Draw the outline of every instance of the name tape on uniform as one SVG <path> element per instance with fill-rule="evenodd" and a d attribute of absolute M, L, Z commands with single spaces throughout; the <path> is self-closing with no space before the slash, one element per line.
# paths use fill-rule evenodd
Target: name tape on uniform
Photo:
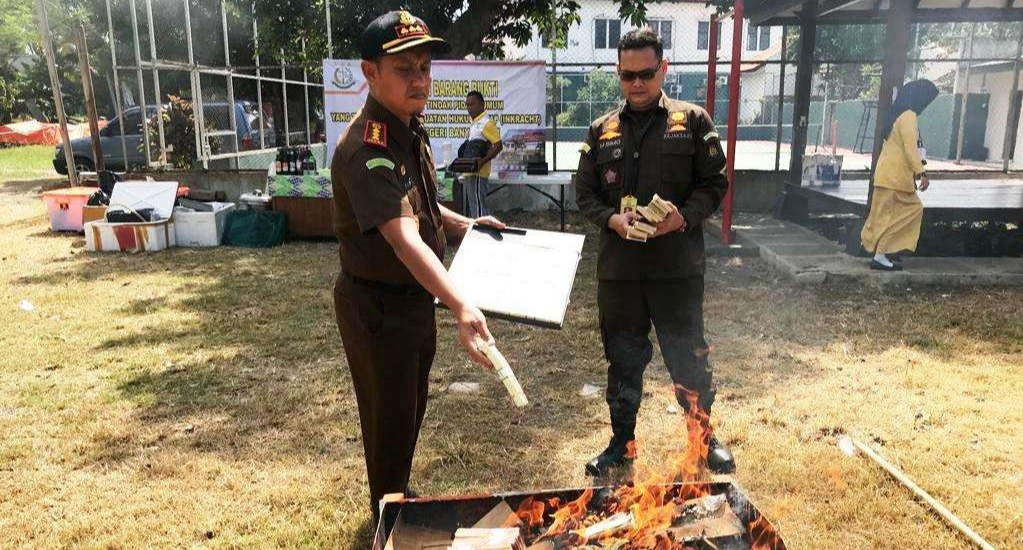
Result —
<path fill-rule="evenodd" d="M 374 168 L 380 167 L 384 167 L 393 170 L 395 166 L 391 160 L 381 157 L 371 159 L 366 162 L 366 168 L 370 170 Z"/>

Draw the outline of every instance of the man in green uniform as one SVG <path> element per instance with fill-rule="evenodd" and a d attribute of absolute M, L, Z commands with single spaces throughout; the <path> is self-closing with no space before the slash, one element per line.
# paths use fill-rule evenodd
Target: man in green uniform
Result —
<path fill-rule="evenodd" d="M 407 12 L 393 12 L 380 16 L 367 27 L 360 38 L 363 74 L 369 87 L 369 98 L 340 137 L 331 163 L 336 233 L 339 241 L 341 272 L 334 286 L 335 312 L 359 407 L 372 510 L 377 517 L 379 499 L 387 493 L 408 491 L 409 474 L 428 395 L 428 377 L 436 349 L 434 296 L 450 308 L 456 318 L 459 341 L 475 362 L 492 367 L 474 343 L 477 336 L 492 342 L 484 315 L 455 288 L 442 263 L 447 238 L 460 239 L 474 222 L 504 228 L 495 218 L 467 219 L 438 204 L 436 175 L 429 139 L 421 117 L 431 88 L 431 54 L 450 48 L 443 40 L 432 36 L 425 22 Z"/>
<path fill-rule="evenodd" d="M 703 325 L 704 253 L 702 222 L 717 209 L 728 187 L 721 143 L 709 115 L 698 106 L 668 98 L 661 88 L 667 69 L 661 39 L 648 28 L 628 32 L 618 44 L 618 74 L 626 105 L 594 121 L 582 148 L 576 182 L 577 201 L 582 212 L 603 230 L 600 239 L 597 271 L 600 324 L 605 353 L 609 363 L 606 399 L 609 406 L 613 435 L 607 448 L 585 466 L 588 475 L 601 476 L 635 457 L 635 425 L 643 391 L 643 373 L 653 354 L 649 333 L 654 326 L 680 405 L 689 411 L 687 392 L 696 392 L 698 406 L 709 415 L 715 394 Z M 633 207 L 647 205 L 656 194 L 669 203 L 669 213 L 645 243 L 629 239 L 630 227 L 639 218 Z M 715 437 L 709 442 L 708 465 L 714 472 L 734 472 L 734 458 Z"/>

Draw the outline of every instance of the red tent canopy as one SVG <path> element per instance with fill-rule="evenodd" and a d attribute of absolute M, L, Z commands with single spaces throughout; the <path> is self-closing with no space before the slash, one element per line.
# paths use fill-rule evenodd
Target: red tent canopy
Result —
<path fill-rule="evenodd" d="M 32 120 L 4 125 L 0 125 L 0 144 L 17 145 L 56 145 L 60 143 L 60 134 L 59 125 L 54 123 L 45 123 Z M 88 124 L 84 124 L 69 125 L 68 130 L 71 140 L 89 135 Z M 101 129 L 106 126 L 107 121 L 101 119 L 98 124 Z"/>

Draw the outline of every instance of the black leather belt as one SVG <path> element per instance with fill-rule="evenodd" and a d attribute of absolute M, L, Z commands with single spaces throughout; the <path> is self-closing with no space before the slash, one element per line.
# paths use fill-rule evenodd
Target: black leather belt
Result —
<path fill-rule="evenodd" d="M 421 286 L 417 284 L 411 284 L 389 283 L 367 279 L 347 273 L 342 273 L 342 277 L 355 284 L 381 292 L 389 294 L 405 296 L 417 296 L 427 294 L 427 291 Z"/>

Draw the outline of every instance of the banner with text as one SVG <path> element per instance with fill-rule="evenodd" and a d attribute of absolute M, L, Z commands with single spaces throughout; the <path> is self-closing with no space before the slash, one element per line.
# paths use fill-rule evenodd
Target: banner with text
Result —
<path fill-rule="evenodd" d="M 446 165 L 455 159 L 459 146 L 466 140 L 471 121 L 465 107 L 465 99 L 468 92 L 476 90 L 484 96 L 487 112 L 500 127 L 504 150 L 491 164 L 492 176 L 509 177 L 525 173 L 527 163 L 544 161 L 546 98 L 546 78 L 544 62 L 518 62 L 435 60 L 432 65 L 432 88 L 424 114 L 437 167 Z M 328 151 L 328 159 L 332 158 L 334 147 L 348 123 L 363 105 L 369 90 L 358 60 L 328 60 L 324 61 L 324 97 Z"/>

